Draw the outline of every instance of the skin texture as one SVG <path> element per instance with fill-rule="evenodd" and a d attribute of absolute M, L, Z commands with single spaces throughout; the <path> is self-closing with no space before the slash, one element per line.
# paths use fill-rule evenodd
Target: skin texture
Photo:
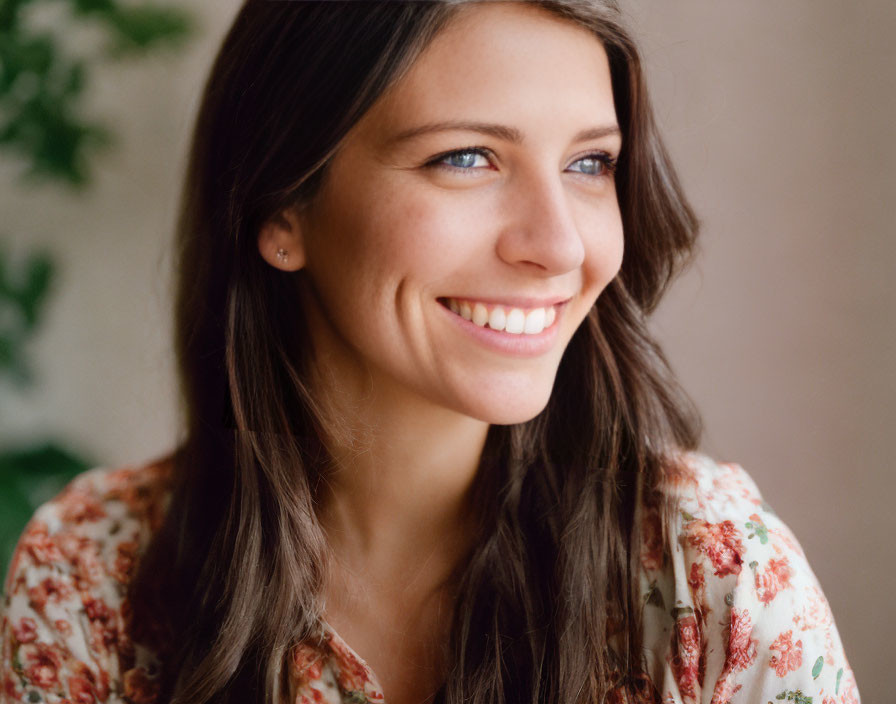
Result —
<path fill-rule="evenodd" d="M 605 286 L 620 270 L 623 248 L 622 224 L 611 171 L 588 174 L 595 164 L 582 159 L 599 152 L 616 157 L 622 144 L 617 133 L 575 142 L 582 129 L 615 127 L 616 119 L 606 54 L 598 40 L 586 30 L 536 7 L 504 2 L 466 6 L 431 43 L 411 69 L 354 127 L 336 154 L 316 200 L 301 212 L 287 211 L 261 228 L 258 251 L 272 266 L 291 272 L 304 267 L 307 283 L 300 302 L 309 320 L 316 362 L 315 388 L 348 429 L 327 442 L 338 463 L 321 516 L 334 555 L 326 619 L 376 672 L 390 704 L 426 700 L 442 678 L 436 645 L 444 636 L 449 602 L 442 581 L 468 546 L 466 498 L 490 424 L 518 423 L 535 417 L 547 403 L 564 349 Z M 542 354 L 524 359 L 484 347 L 459 325 L 438 299 L 445 296 L 474 299 L 568 297 L 554 345 Z M 396 143 L 396 134 L 429 123 L 458 120 L 497 124 L 519 130 L 521 142 L 467 130 L 438 131 Z M 429 163 L 447 151 L 483 147 L 488 155 L 458 155 L 437 166 Z"/>

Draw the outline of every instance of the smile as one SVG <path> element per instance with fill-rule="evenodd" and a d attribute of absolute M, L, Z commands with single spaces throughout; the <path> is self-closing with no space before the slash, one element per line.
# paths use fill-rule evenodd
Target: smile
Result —
<path fill-rule="evenodd" d="M 439 301 L 456 314 L 480 327 L 517 335 L 539 335 L 553 324 L 556 318 L 556 305 L 533 308 L 512 307 L 462 299 L 446 298 Z"/>

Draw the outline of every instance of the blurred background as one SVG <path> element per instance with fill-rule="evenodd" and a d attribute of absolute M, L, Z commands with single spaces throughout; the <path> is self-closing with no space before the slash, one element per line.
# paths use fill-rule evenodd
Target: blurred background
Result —
<path fill-rule="evenodd" d="M 654 330 L 706 420 L 705 451 L 717 459 L 741 463 L 800 540 L 829 600 L 866 704 L 891 702 L 887 671 L 896 610 L 891 592 L 896 574 L 896 484 L 889 452 L 896 423 L 896 218 L 891 211 L 896 200 L 896 4 L 889 0 L 738 3 L 713 0 L 622 0 L 642 45 L 657 114 L 687 191 L 703 223 L 702 252 L 695 265 L 677 282 L 655 317 Z M 175 383 L 170 348 L 171 238 L 190 131 L 206 71 L 239 3 L 234 0 L 135 3 L 122 0 L 5 0 L 0 10 L 0 566 L 34 505 L 53 495 L 66 477 L 88 466 L 140 463 L 167 453 L 178 438 Z"/>

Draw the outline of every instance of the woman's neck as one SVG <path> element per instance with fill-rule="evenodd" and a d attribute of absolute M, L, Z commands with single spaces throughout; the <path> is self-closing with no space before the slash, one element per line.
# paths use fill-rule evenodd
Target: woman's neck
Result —
<path fill-rule="evenodd" d="M 426 592 L 443 582 L 469 547 L 471 538 L 470 492 L 486 439 L 489 424 L 449 410 L 400 389 L 382 383 L 356 394 L 342 386 L 323 396 L 329 400 L 328 414 L 339 422 L 327 445 L 335 465 L 327 474 L 319 516 L 331 547 L 332 556 L 343 568 L 370 584 L 394 584 L 396 575 L 404 575 L 404 583 L 414 580 L 414 593 Z"/>

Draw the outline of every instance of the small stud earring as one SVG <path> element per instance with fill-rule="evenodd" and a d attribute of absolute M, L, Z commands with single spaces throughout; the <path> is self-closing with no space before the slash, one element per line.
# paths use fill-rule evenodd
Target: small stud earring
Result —
<path fill-rule="evenodd" d="M 282 248 L 278 248 L 276 253 L 277 259 L 281 262 L 285 264 L 288 258 L 288 251 Z"/>

